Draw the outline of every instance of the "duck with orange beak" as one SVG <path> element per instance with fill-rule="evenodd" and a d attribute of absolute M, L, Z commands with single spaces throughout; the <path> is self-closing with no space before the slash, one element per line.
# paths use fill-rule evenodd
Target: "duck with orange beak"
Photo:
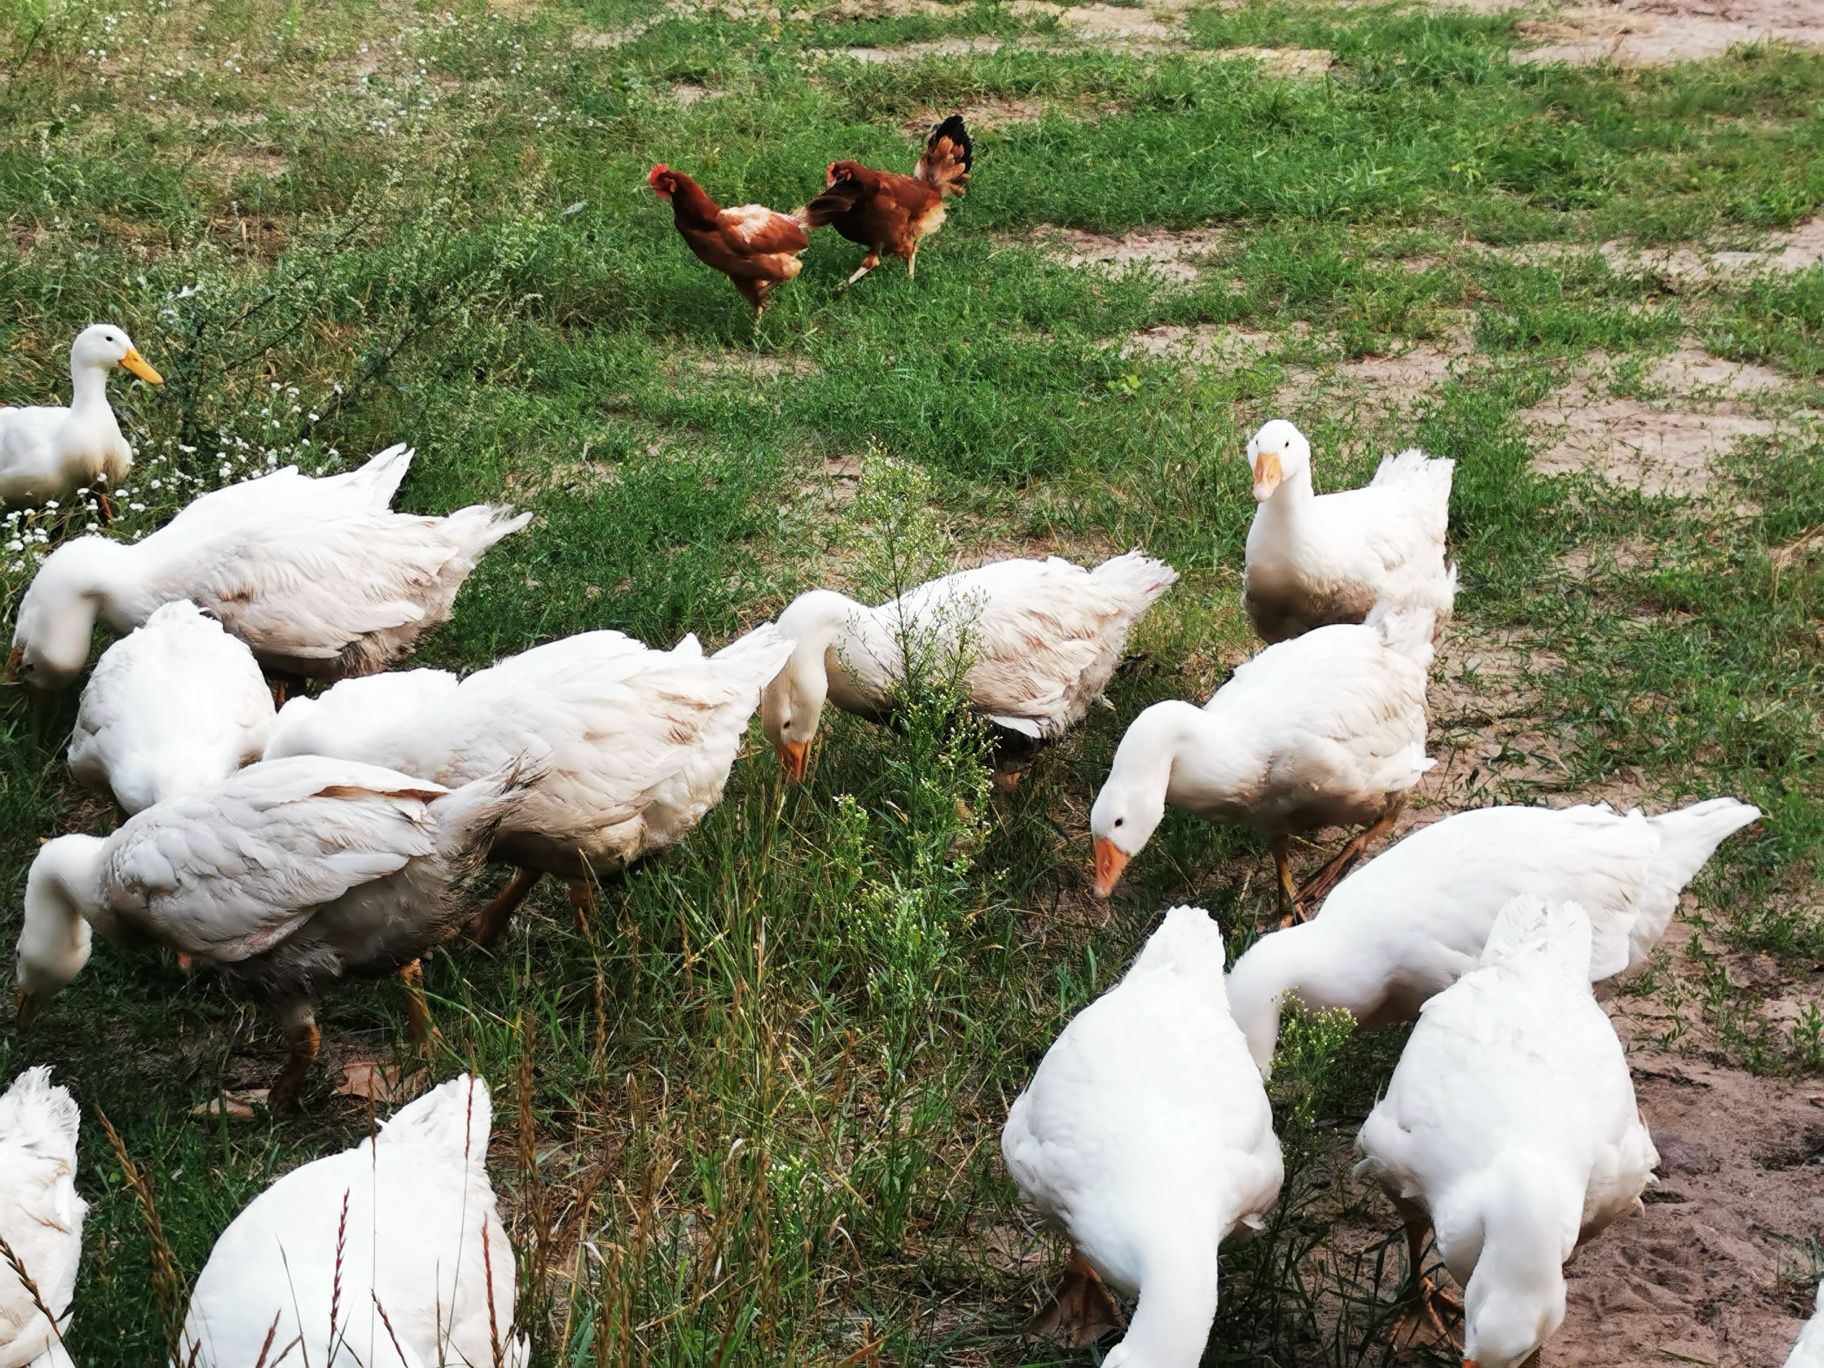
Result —
<path fill-rule="evenodd" d="M 1132 857 L 1142 850 L 1171 805 L 1211 822 L 1247 826 L 1271 841 L 1276 864 L 1283 924 L 1300 918 L 1303 903 L 1322 897 L 1377 836 L 1390 828 L 1412 786 L 1434 762 L 1426 757 L 1426 676 L 1432 655 L 1430 614 L 1410 609 L 1377 609 L 1365 624 L 1329 626 L 1269 648 L 1242 666 L 1203 708 L 1176 699 L 1152 705 L 1134 720 L 1117 749 L 1110 774 L 1092 809 L 1096 895 L 1108 898 Z M 1368 825 L 1302 888 L 1294 889 L 1288 862 L 1291 836 L 1328 827 Z"/>
<path fill-rule="evenodd" d="M 97 323 L 83 330 L 71 345 L 69 370 L 72 386 L 71 406 L 0 408 L 0 504 L 36 504 L 63 497 L 75 488 L 89 486 L 116 487 L 133 464 L 133 449 L 125 439 L 107 399 L 107 377 L 116 368 L 124 369 L 150 384 L 161 385 L 164 378 L 144 358 L 125 331 L 112 323 Z M 108 509 L 105 492 L 100 496 L 104 514 Z"/>

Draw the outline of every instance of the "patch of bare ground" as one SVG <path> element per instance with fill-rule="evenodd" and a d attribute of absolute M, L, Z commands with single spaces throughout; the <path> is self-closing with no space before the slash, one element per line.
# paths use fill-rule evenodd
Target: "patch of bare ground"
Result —
<path fill-rule="evenodd" d="M 722 92 L 698 82 L 686 80 L 674 83 L 667 92 L 670 99 L 676 103 L 687 106 L 707 100 L 719 98 Z"/>
<path fill-rule="evenodd" d="M 1540 446 L 1533 459 L 1533 469 L 1540 474 L 1592 473 L 1612 483 L 1648 494 L 1702 495 L 1710 489 L 1716 478 L 1715 462 L 1740 440 L 1772 434 L 1775 422 L 1724 410 L 1733 406 L 1723 403 L 1710 412 L 1655 407 L 1641 401 L 1604 395 L 1588 378 L 1578 377 L 1518 416 L 1537 435 Z"/>
<path fill-rule="evenodd" d="M 1043 0 L 1011 0 L 1005 8 L 1017 16 L 1054 18 L 1069 32 L 1094 40 L 1112 39 L 1122 41 L 1173 42 L 1182 38 L 1182 30 L 1151 15 L 1144 9 L 1098 3 L 1068 6 L 1048 3 Z"/>
<path fill-rule="evenodd" d="M 218 145 L 203 152 L 198 160 L 203 167 L 233 180 L 245 175 L 255 175 L 269 179 L 276 178 L 289 168 L 289 161 L 276 150 L 255 144 L 237 144 L 233 145 Z"/>
<path fill-rule="evenodd" d="M 988 37 L 958 37 L 903 44 L 889 47 L 849 47 L 825 50 L 822 55 L 828 57 L 841 57 L 866 64 L 885 64 L 914 61 L 930 57 L 962 57 L 976 55 L 991 55 L 999 51 L 1003 45 L 1002 40 Z"/>
<path fill-rule="evenodd" d="M 1038 242 L 1049 255 L 1074 268 L 1090 267 L 1116 273 L 1138 269 L 1169 279 L 1192 283 L 1200 278 L 1196 261 L 1214 251 L 1226 240 L 1226 229 L 1216 228 L 1181 230 L 1136 230 L 1120 235 L 1106 235 L 1042 224 L 1025 240 Z"/>
<path fill-rule="evenodd" d="M 1703 284 L 1727 278 L 1805 271 L 1824 262 L 1824 216 L 1804 221 L 1789 230 L 1769 235 L 1761 246 L 1752 249 L 1708 250 L 1694 246 L 1652 247 L 1616 240 L 1604 242 L 1594 247 L 1614 273 L 1628 275 L 1649 274 L 1663 278 L 1674 286 Z M 1527 265 L 1545 265 L 1593 250 L 1588 246 L 1570 243 L 1529 243 L 1482 249 L 1492 254 Z"/>
<path fill-rule="evenodd" d="M 1020 98 L 988 96 L 960 104 L 927 107 L 900 125 L 905 135 L 922 143 L 938 122 L 952 114 L 960 114 L 971 131 L 977 133 L 1040 123 L 1049 111 L 1047 105 L 1040 101 Z M 1097 104 L 1083 103 L 1056 106 L 1058 112 L 1072 118 L 1081 119 L 1095 115 L 1119 112 L 1122 106 L 1105 102 Z"/>
<path fill-rule="evenodd" d="M 1294 416 L 1306 408 L 1323 407 L 1327 412 L 1350 411 L 1372 420 L 1414 412 L 1435 397 L 1440 387 L 1470 366 L 1475 351 L 1466 322 L 1435 342 L 1420 342 L 1398 353 L 1360 358 L 1321 368 L 1289 367 L 1286 380 L 1274 398 L 1277 408 Z"/>
<path fill-rule="evenodd" d="M 1201 324 L 1193 326 L 1161 324 L 1138 331 L 1123 341 L 1120 349 L 1123 356 L 1169 357 L 1200 365 L 1215 363 L 1244 364 L 1257 360 L 1269 350 L 1274 340 L 1273 333 L 1226 324 Z"/>
<path fill-rule="evenodd" d="M 1610 63 L 1621 66 L 1663 65 L 1718 56 L 1739 45 L 1774 40 L 1807 47 L 1824 47 L 1824 10 L 1812 0 L 1622 0 L 1619 4 L 1560 9 L 1547 18 L 1522 20 L 1517 31 L 1544 44 L 1515 54 L 1518 61 L 1537 63 L 1563 62 L 1575 65 Z"/>
<path fill-rule="evenodd" d="M 1164 38 L 1137 27 L 1144 19 L 1128 21 L 1129 31 L 1070 28 L 1066 30 L 1082 40 L 1082 44 L 1070 45 L 1047 42 L 1012 42 L 992 37 L 957 37 L 887 46 L 859 46 L 822 50 L 823 57 L 841 57 L 868 64 L 884 64 L 915 61 L 932 57 L 988 56 L 1008 48 L 1047 55 L 1080 55 L 1089 51 L 1131 55 L 1177 56 L 1194 61 L 1254 60 L 1266 74 L 1293 79 L 1319 79 L 1334 66 L 1334 52 L 1318 49 L 1247 47 L 1196 49 L 1184 46 L 1179 35 L 1169 30 Z M 1094 7 L 1111 9 L 1118 15 L 1137 15 L 1142 12 L 1112 7 Z"/>
<path fill-rule="evenodd" d="M 1696 347 L 1685 346 L 1658 362 L 1645 377 L 1645 384 L 1652 389 L 1674 395 L 1727 400 L 1742 399 L 1786 389 L 1790 383 L 1787 377 L 1767 367 L 1720 357 Z"/>

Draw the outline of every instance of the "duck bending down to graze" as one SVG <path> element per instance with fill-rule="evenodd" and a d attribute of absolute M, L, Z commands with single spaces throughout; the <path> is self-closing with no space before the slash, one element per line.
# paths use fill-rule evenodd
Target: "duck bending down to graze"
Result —
<path fill-rule="evenodd" d="M 29 1368 L 73 1368 L 73 1361 L 62 1345 L 62 1334 L 68 1327 L 81 1253 L 83 1226 L 88 1207 L 74 1187 L 80 1114 L 67 1089 L 51 1084 L 48 1066 L 26 1069 L 0 1097 L 0 1237 L 32 1282 L 37 1294 L 27 1289 L 7 1260 L 0 1260 L 0 1364 Z M 58 1318 L 55 1326 L 44 1314 Z"/>
<path fill-rule="evenodd" d="M 1040 1328 L 1066 1331 L 1081 1345 L 1120 1321 L 1102 1282 L 1139 1301 L 1132 1323 L 1102 1363 L 1133 1368 L 1193 1368 L 1201 1361 L 1218 1301 L 1218 1250 L 1240 1226 L 1259 1228 L 1278 1196 L 1284 1173 L 1267 1097 L 1223 997 L 1223 939 L 1215 922 L 1200 907 L 1170 909 L 1125 976 L 1065 1027 L 1010 1110 L 1002 1135 L 1003 1162 L 1027 1202 L 1073 1245 L 1064 1285 Z"/>
<path fill-rule="evenodd" d="M 67 756 L 72 774 L 89 789 L 113 796 L 127 814 L 220 780 L 261 756 L 274 716 L 273 697 L 249 648 L 187 600 L 162 605 L 138 628 L 105 650 L 84 688 Z"/>
<path fill-rule="evenodd" d="M 183 1326 L 177 1368 L 252 1368 L 257 1363 L 361 1365 L 365 1368 L 429 1368 L 433 1365 L 525 1368 L 531 1356 L 524 1336 L 514 1337 L 516 1259 L 500 1216 L 486 1164 L 492 1117 L 489 1089 L 481 1079 L 462 1074 L 405 1106 L 355 1147 L 304 1165 L 279 1178 L 240 1213 L 218 1239 L 194 1289 Z"/>
<path fill-rule="evenodd" d="M 1578 1248 L 1621 1216 L 1638 1210 L 1659 1158 L 1638 1110 L 1624 1050 L 1590 988 L 1591 925 L 1577 904 L 1519 897 L 1497 916 L 1478 967 L 1426 1003 L 1386 1090 L 1360 1131 L 1358 1174 L 1378 1182 L 1398 1209 L 1410 1247 L 1407 1329 L 1446 1333 L 1440 1306 L 1455 1302 L 1423 1276 L 1421 1256 L 1426 1226 L 1432 1227 L 1442 1260 L 1463 1291 L 1465 1365 L 1506 1368 L 1532 1362 L 1567 1314 L 1563 1266 Z"/>
<path fill-rule="evenodd" d="M 21 603 L 13 637 L 13 665 L 25 683 L 40 690 L 59 690 L 73 681 L 87 659 L 97 618 L 122 634 L 139 626 L 166 602 L 188 598 L 247 644 L 265 669 L 287 676 L 328 679 L 374 672 L 411 648 L 420 635 L 449 618 L 456 594 L 487 548 L 531 519 L 492 505 L 475 505 L 442 518 L 394 513 L 372 500 L 385 480 L 333 476 L 329 490 L 292 470 L 205 495 L 160 529 L 134 544 L 91 535 L 65 543 L 43 560 Z"/>
<path fill-rule="evenodd" d="M 1169 804 L 1212 822 L 1247 826 L 1272 841 L 1283 920 L 1294 920 L 1302 903 L 1319 898 L 1396 818 L 1408 792 L 1435 762 L 1426 757 L 1426 676 L 1433 655 L 1431 611 L 1379 605 L 1363 625 L 1331 625 L 1269 647 L 1240 667 L 1202 708 L 1180 700 L 1157 703 L 1136 717 L 1117 748 L 1110 774 L 1092 809 L 1097 895 L 1106 898 L 1131 858 L 1146 845 Z M 1370 824 L 1300 889 L 1294 891 L 1289 866 L 1290 836 L 1326 827 Z"/>
<path fill-rule="evenodd" d="M 141 355 L 123 328 L 102 322 L 83 329 L 70 347 L 71 406 L 0 408 L 0 503 L 39 503 L 64 496 L 77 487 L 98 484 L 117 486 L 133 464 L 133 450 L 125 439 L 107 399 L 107 377 L 115 367 L 124 368 L 151 384 L 163 384 L 162 377 Z"/>
<path fill-rule="evenodd" d="M 1587 912 L 1593 930 L 1592 982 L 1641 967 L 1674 915 L 1680 894 L 1726 837 L 1760 817 L 1758 808 L 1720 797 L 1650 818 L 1635 810 L 1620 815 L 1604 805 L 1567 808 L 1495 807 L 1451 816 L 1413 833 L 1339 883 L 1312 921 L 1261 937 L 1238 960 L 1227 981 L 1231 1007 L 1263 1072 L 1270 1066 L 1285 999 L 1295 997 L 1314 1010 L 1346 1009 L 1365 1028 L 1414 1019 L 1425 1002 L 1476 966 L 1500 909 L 1520 894 L 1577 902 Z"/>
<path fill-rule="evenodd" d="M 532 649 L 462 680 L 440 671 L 417 670 L 343 682 L 316 699 L 294 698 L 282 709 L 267 748 L 268 757 L 314 753 L 383 764 L 455 785 L 492 772 L 522 753 L 536 759 L 541 772 L 496 838 L 492 858 L 518 867 L 508 887 L 478 918 L 474 931 L 485 942 L 495 941 L 542 873 L 569 879 L 580 924 L 590 900 L 590 885 L 678 842 L 719 802 L 763 687 L 783 665 L 792 643 L 767 625 L 707 657 L 693 635 L 670 651 L 655 650 L 615 631 L 590 632 Z"/>
<path fill-rule="evenodd" d="M 1162 562 L 1131 551 L 1088 571 L 1062 558 L 1005 560 L 939 578 L 871 609 L 836 591 L 814 590 L 798 597 L 779 618 L 779 628 L 796 643 L 788 665 L 766 690 L 761 705 L 763 729 L 792 777 L 802 779 L 826 699 L 845 711 L 878 720 L 891 713 L 894 693 L 908 674 L 906 657 L 941 674 L 963 666 L 962 688 L 971 706 L 994 730 L 997 784 L 1012 786 L 1037 746 L 1055 739 L 1080 720 L 1101 696 L 1121 659 L 1129 633 L 1154 601 L 1177 581 L 1177 572 Z"/>
<path fill-rule="evenodd" d="M 324 990 L 343 977 L 401 975 L 413 991 L 415 1034 L 428 1033 L 428 1019 L 416 994 L 419 957 L 457 933 L 464 919 L 455 887 L 479 867 L 499 825 L 516 809 L 537 770 L 516 767 L 453 789 L 378 767 L 316 756 L 251 765 L 218 784 L 144 809 L 107 838 L 67 834 L 41 846 L 28 875 L 17 965 L 22 1024 L 77 975 L 90 955 L 91 928 L 106 938 L 158 944 L 220 972 L 232 988 L 269 1006 L 286 1029 L 292 1053 L 270 1096 L 275 1113 L 293 1110 L 321 1040 L 313 1007 Z"/>
<path fill-rule="evenodd" d="M 1319 496 L 1313 490 L 1309 442 L 1294 424 L 1277 418 L 1263 425 L 1246 446 L 1258 505 L 1245 547 L 1244 604 L 1257 634 L 1271 644 L 1328 624 L 1361 622 L 1378 601 L 1431 609 L 1436 631 L 1452 616 L 1457 572 L 1444 561 L 1453 463 L 1413 449 L 1384 459 L 1369 486 Z"/>

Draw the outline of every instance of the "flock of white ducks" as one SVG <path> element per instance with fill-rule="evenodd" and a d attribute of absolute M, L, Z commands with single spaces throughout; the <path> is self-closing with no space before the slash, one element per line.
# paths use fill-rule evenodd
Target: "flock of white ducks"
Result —
<path fill-rule="evenodd" d="M 1656 817 L 1599 808 L 1495 808 L 1446 818 L 1348 874 L 1426 771 L 1426 676 L 1457 585 L 1444 545 L 1452 464 L 1411 451 L 1388 460 L 1367 489 L 1316 496 L 1304 436 L 1276 419 L 1246 449 L 1259 507 L 1248 539 L 1244 602 L 1267 646 L 1203 706 L 1165 701 L 1132 721 L 1091 811 L 1096 891 L 1105 897 L 1171 807 L 1262 834 L 1274 854 L 1283 927 L 1257 939 L 1226 976 L 1223 937 L 1201 909 L 1173 908 L 1122 980 L 1067 1025 L 1008 1114 L 1002 1153 L 1020 1192 L 1073 1249 L 1049 1322 L 1082 1342 L 1122 1322 L 1108 1287 L 1139 1304 L 1106 1364 L 1190 1368 L 1201 1359 L 1218 1300 L 1220 1245 L 1271 1211 L 1283 1177 L 1265 1086 L 1285 1005 L 1346 1008 L 1363 1027 L 1419 1018 L 1399 1068 L 1361 1134 L 1362 1172 L 1387 1188 L 1413 1245 L 1407 1317 L 1448 1335 L 1448 1295 L 1419 1278 L 1426 1227 L 1464 1293 L 1466 1365 L 1509 1368 L 1536 1354 L 1564 1316 L 1563 1260 L 1637 1201 L 1655 1162 L 1622 1052 L 1590 984 L 1638 965 L 1673 915 L 1679 891 L 1754 808 L 1721 798 Z M 395 446 L 349 474 L 311 479 L 292 468 L 205 495 L 140 543 L 80 537 L 48 555 L 18 609 L 12 664 L 29 686 L 54 691 L 76 680 L 98 619 L 120 634 L 86 685 L 68 758 L 77 776 L 131 814 L 113 834 L 49 840 L 29 871 L 17 963 L 23 1018 L 72 981 L 101 937 L 167 948 L 274 1011 L 292 1047 L 270 1097 L 276 1112 L 297 1106 L 319 1044 L 315 1004 L 340 978 L 397 974 L 415 989 L 420 957 L 469 929 L 494 940 L 541 874 L 566 879 L 581 919 L 593 885 L 682 840 L 720 799 L 755 710 L 787 773 L 802 779 L 824 705 L 882 720 L 906 677 L 946 670 L 991 734 L 1002 787 L 1100 700 L 1138 621 L 1178 576 L 1137 552 L 1085 569 L 1060 559 L 999 561 L 945 577 L 874 608 L 821 589 L 713 655 L 689 636 L 668 652 L 606 630 L 542 645 L 463 678 L 440 671 L 381 672 L 441 620 L 484 551 L 527 519 L 484 504 L 439 519 L 391 511 L 412 452 Z M 317 1361 L 525 1363 L 525 1342 L 511 1338 L 513 1264 L 483 1164 L 491 1111 L 484 1083 L 463 1077 L 411 1104 L 376 1139 L 283 1177 L 228 1229 L 197 1286 L 185 1333 L 203 1365 L 252 1363 L 270 1334 Z M 84 1207 L 73 1186 L 76 1105 L 35 1069 L 0 1104 L 0 1223 L 54 1317 L 69 1315 Z M 120 474 L 128 457 L 102 391 L 110 364 L 157 379 L 119 329 L 99 324 L 72 351 L 77 404 L 54 422 L 0 410 L 3 460 L 43 430 L 52 474 L 9 498 Z M 65 1364 L 58 1328 L 0 1271 L 0 1363 Z M 1290 875 L 1289 839 L 1327 827 L 1363 828 L 1301 888 Z M 326 1315 L 339 1202 L 357 1255 L 344 1322 Z M 489 858 L 515 872 L 479 916 L 464 909 L 461 886 Z M 275 710 L 263 674 L 341 683 Z"/>

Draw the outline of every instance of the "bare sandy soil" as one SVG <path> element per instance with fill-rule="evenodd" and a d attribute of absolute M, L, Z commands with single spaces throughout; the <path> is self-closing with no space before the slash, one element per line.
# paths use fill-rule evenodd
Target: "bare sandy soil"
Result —
<path fill-rule="evenodd" d="M 1736 45 L 1775 40 L 1811 47 L 1824 46 L 1824 7 L 1811 0 L 1622 0 L 1620 4 L 1573 6 L 1556 11 L 1549 18 L 1522 21 L 1520 32 L 1543 45 L 1517 54 L 1519 60 L 1538 63 L 1559 62 L 1582 64 L 1609 62 L 1626 66 L 1662 65 L 1720 55 Z"/>

